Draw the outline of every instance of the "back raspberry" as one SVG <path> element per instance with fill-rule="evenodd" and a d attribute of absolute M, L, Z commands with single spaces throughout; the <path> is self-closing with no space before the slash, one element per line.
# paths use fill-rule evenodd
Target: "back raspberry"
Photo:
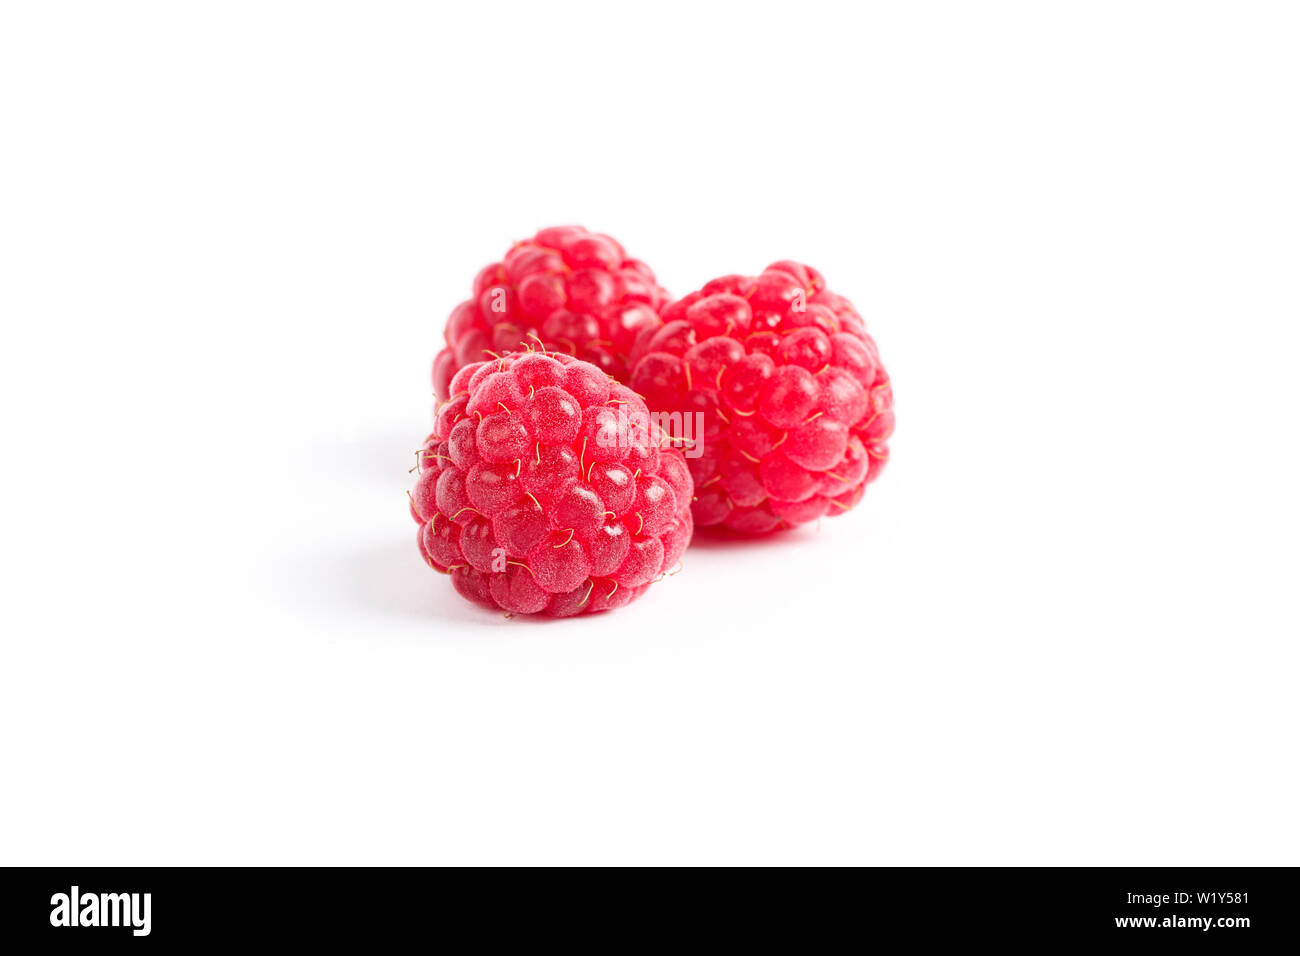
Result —
<path fill-rule="evenodd" d="M 830 291 L 815 268 L 784 260 L 771 265 L 757 277 L 723 276 L 664 309 L 660 320 L 643 328 L 632 347 L 630 385 L 655 412 L 701 412 L 705 420 L 696 457 L 687 457 L 698 490 L 693 512 L 696 525 L 757 535 L 844 512 L 856 504 L 887 462 L 894 423 L 892 387 L 864 322 L 848 300 Z"/>
<path fill-rule="evenodd" d="M 444 330 L 446 345 L 433 364 L 433 387 L 440 401 L 449 397 L 451 377 L 465 365 L 531 347 L 573 355 L 622 380 L 628 372 L 626 356 L 640 328 L 657 320 L 659 310 L 667 303 L 667 296 L 646 264 L 628 256 L 617 240 L 576 226 L 544 228 L 533 238 L 516 243 L 501 261 L 483 268 L 474 281 L 472 297 L 454 308 Z"/>

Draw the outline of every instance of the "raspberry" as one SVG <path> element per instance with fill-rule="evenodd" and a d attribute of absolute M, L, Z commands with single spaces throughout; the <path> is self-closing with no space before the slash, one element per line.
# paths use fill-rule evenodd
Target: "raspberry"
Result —
<path fill-rule="evenodd" d="M 483 268 L 475 279 L 472 298 L 456 306 L 444 327 L 446 344 L 433 363 L 433 387 L 440 401 L 449 397 L 451 377 L 465 365 L 534 346 L 575 355 L 621 380 L 626 378 L 626 355 L 640 328 L 655 320 L 668 299 L 648 265 L 627 256 L 622 246 L 611 238 L 576 226 L 544 228 L 534 238 L 516 243 L 502 261 Z"/>
<path fill-rule="evenodd" d="M 419 477 L 410 495 L 410 510 L 419 527 L 419 551 L 430 566 L 451 576 L 457 591 L 475 603 L 516 613 L 541 613 L 561 617 L 625 606 L 679 560 L 691 538 L 693 482 L 683 457 L 650 420 L 643 400 L 594 365 L 561 353 L 524 352 L 463 366 L 448 383 L 453 397 L 438 409 L 434 430 L 419 453 Z"/>
<path fill-rule="evenodd" d="M 697 526 L 757 535 L 843 512 L 856 505 L 888 460 L 888 441 L 894 426 L 892 390 L 875 345 L 850 301 L 831 292 L 816 269 L 784 260 L 771 265 L 759 277 L 724 276 L 662 310 L 661 320 L 642 329 L 632 347 L 630 385 L 657 412 L 701 412 L 703 432 L 689 437 L 697 443 L 697 457 L 687 457 L 697 488 L 693 514 Z"/>

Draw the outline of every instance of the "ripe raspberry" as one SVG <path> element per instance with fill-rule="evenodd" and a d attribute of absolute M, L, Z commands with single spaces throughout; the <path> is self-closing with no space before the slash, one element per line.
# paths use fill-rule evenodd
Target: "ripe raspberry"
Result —
<path fill-rule="evenodd" d="M 462 367 L 449 384 L 454 397 L 439 408 L 434 431 L 419 454 L 420 474 L 411 496 L 411 511 L 419 526 L 419 548 L 428 565 L 452 576 L 453 585 L 465 598 L 487 607 L 562 617 L 620 607 L 642 594 L 654 579 L 677 563 L 691 538 L 693 482 L 682 456 L 648 418 L 644 402 L 595 366 L 563 354 L 524 352 Z"/>
<path fill-rule="evenodd" d="M 447 400 L 451 377 L 466 364 L 483 361 L 503 353 L 537 346 L 573 355 L 597 365 L 607 373 L 625 381 L 627 352 L 640 328 L 653 321 L 669 299 L 649 267 L 639 260 L 628 258 L 622 246 L 612 238 L 575 226 L 544 228 L 534 238 L 516 243 L 501 262 L 484 267 L 474 281 L 473 296 L 451 312 L 444 331 L 446 345 L 433 364 L 433 387 L 439 400 Z"/>
<path fill-rule="evenodd" d="M 892 390 L 875 345 L 850 301 L 831 292 L 816 269 L 785 260 L 769 266 L 759 277 L 724 276 L 662 310 L 661 322 L 640 332 L 631 352 L 631 386 L 655 412 L 702 412 L 703 434 L 687 436 L 701 444 L 700 457 L 687 457 L 697 488 L 693 514 L 697 526 L 760 534 L 842 512 L 854 506 L 884 466 L 894 422 Z"/>

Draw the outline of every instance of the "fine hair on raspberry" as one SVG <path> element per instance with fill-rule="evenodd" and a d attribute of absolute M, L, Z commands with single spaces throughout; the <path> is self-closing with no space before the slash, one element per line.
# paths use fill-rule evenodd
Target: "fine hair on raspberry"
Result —
<path fill-rule="evenodd" d="M 798 263 L 781 260 L 755 276 L 728 275 L 714 280 L 663 310 L 660 320 L 639 332 L 631 351 L 630 387 L 645 398 L 652 411 L 701 412 L 705 425 L 695 457 L 687 458 L 697 487 L 693 514 L 697 527 L 759 535 L 845 512 L 857 504 L 886 464 L 894 421 L 892 389 L 877 348 L 860 315 L 848 300 L 830 291 L 819 271 Z"/>
<path fill-rule="evenodd" d="M 449 575 L 457 591 L 473 603 L 513 613 L 563 617 L 598 612 L 627 605 L 677 565 L 691 538 L 693 482 L 683 456 L 652 421 L 648 428 L 627 430 L 623 422 L 650 419 L 643 400 L 596 366 L 564 354 L 525 350 L 461 367 L 449 382 L 450 398 L 437 410 L 434 430 L 418 453 L 419 476 L 409 498 L 421 555 L 431 568 Z"/>
<path fill-rule="evenodd" d="M 517 242 L 500 261 L 484 267 L 474 280 L 471 297 L 454 308 L 444 328 L 445 346 L 434 360 L 432 376 L 435 394 L 442 401 L 451 396 L 450 380 L 463 366 L 536 345 L 551 352 L 567 353 L 592 363 L 619 380 L 626 381 L 628 352 L 640 329 L 653 322 L 669 298 L 643 261 L 629 257 L 620 242 L 577 225 L 541 229 L 533 238 Z"/>

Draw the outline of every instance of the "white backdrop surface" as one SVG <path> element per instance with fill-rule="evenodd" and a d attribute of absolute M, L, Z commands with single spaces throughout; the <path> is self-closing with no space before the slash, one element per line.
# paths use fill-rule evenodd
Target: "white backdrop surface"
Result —
<path fill-rule="evenodd" d="M 10 4 L 0 15 L 0 385 L 5 403 L 3 660 L 0 664 L 0 863 L 514 863 L 1295 864 L 1300 854 L 1297 675 L 1300 165 L 1298 17 L 1287 4 L 547 4 Z M 475 610 L 420 562 L 406 505 L 407 469 L 432 417 L 428 369 L 445 318 L 482 266 L 540 227 L 568 221 L 613 233 L 679 296 L 713 277 L 790 257 L 812 263 L 865 315 L 896 386 L 898 425 L 891 464 L 853 513 L 759 543 L 693 545 L 682 570 L 620 613 L 538 623 Z"/>

